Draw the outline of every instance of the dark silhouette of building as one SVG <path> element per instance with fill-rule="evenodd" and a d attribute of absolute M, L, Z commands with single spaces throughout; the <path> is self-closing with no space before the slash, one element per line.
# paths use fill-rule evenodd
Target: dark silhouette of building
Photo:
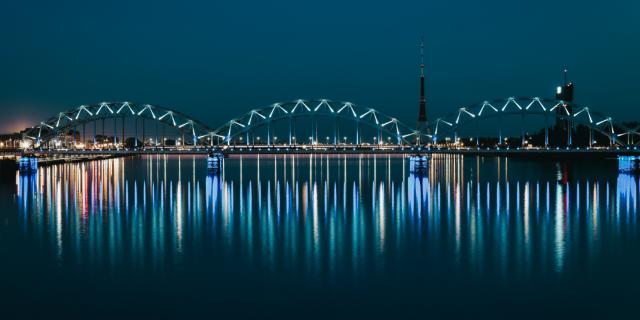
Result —
<path fill-rule="evenodd" d="M 574 94 L 574 87 L 573 83 L 567 81 L 567 71 L 566 68 L 563 72 L 564 78 L 563 84 L 557 87 L 556 94 L 556 99 L 560 104 L 556 109 L 556 121 L 555 126 L 552 131 L 552 140 L 554 145 L 562 147 L 568 147 L 572 145 L 573 125 L 572 127 L 571 115 L 573 114 L 572 105 Z"/>

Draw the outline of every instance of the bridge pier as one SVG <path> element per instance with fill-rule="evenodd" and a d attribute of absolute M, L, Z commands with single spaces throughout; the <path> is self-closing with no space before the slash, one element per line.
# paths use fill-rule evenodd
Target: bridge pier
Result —
<path fill-rule="evenodd" d="M 38 168 L 38 158 L 32 155 L 22 155 L 18 161 L 19 172 L 22 174 L 28 174 L 37 172 Z"/>
<path fill-rule="evenodd" d="M 429 156 L 424 154 L 414 154 L 409 157 L 409 161 L 410 167 L 409 169 L 410 173 L 418 175 L 423 175 L 428 173 L 429 163 Z"/>
<path fill-rule="evenodd" d="M 224 154 L 221 152 L 216 150 L 209 153 L 207 159 L 207 169 L 210 173 L 214 173 L 216 174 L 221 172 L 223 168 L 224 162 Z"/>

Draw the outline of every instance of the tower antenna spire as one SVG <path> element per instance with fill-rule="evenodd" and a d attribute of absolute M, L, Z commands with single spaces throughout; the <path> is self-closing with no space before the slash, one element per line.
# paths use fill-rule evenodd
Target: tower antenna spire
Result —
<path fill-rule="evenodd" d="M 424 76 L 424 36 L 421 36 L 420 51 L 420 75 L 423 76 Z"/>
<path fill-rule="evenodd" d="M 416 129 L 417 136 L 416 137 L 416 144 L 419 145 L 426 142 L 420 140 L 421 136 L 430 134 L 428 125 L 428 121 L 426 111 L 425 83 L 424 66 L 424 38 L 425 37 L 421 36 L 420 49 L 420 91 L 419 106 L 419 110 Z"/>

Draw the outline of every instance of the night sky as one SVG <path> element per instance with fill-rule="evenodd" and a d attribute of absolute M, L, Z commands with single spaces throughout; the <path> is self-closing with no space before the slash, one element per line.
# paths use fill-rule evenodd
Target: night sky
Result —
<path fill-rule="evenodd" d="M 478 101 L 511 96 L 552 96 L 564 66 L 568 67 L 571 80 L 576 83 L 576 102 L 617 117 L 640 119 L 640 79 L 640 2 L 635 0 L 583 1 L 576 0 L 498 1 L 388 1 L 384 3 L 335 1 L 202 1 L 7 1 L 0 3 L 0 111 L 0 133 L 22 129 L 65 109 L 103 101 L 130 101 L 171 107 L 192 115 L 213 127 L 252 108 L 299 98 L 327 98 L 377 108 L 410 124 L 415 123 L 418 105 L 419 38 L 424 34 L 428 114 L 432 118 Z"/>

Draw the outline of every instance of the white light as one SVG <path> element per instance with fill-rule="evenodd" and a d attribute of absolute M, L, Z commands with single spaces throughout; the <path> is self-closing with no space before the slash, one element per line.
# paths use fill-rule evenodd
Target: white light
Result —
<path fill-rule="evenodd" d="M 561 94 L 562 92 L 562 88 L 563 87 L 559 86 L 557 88 L 557 94 Z"/>

